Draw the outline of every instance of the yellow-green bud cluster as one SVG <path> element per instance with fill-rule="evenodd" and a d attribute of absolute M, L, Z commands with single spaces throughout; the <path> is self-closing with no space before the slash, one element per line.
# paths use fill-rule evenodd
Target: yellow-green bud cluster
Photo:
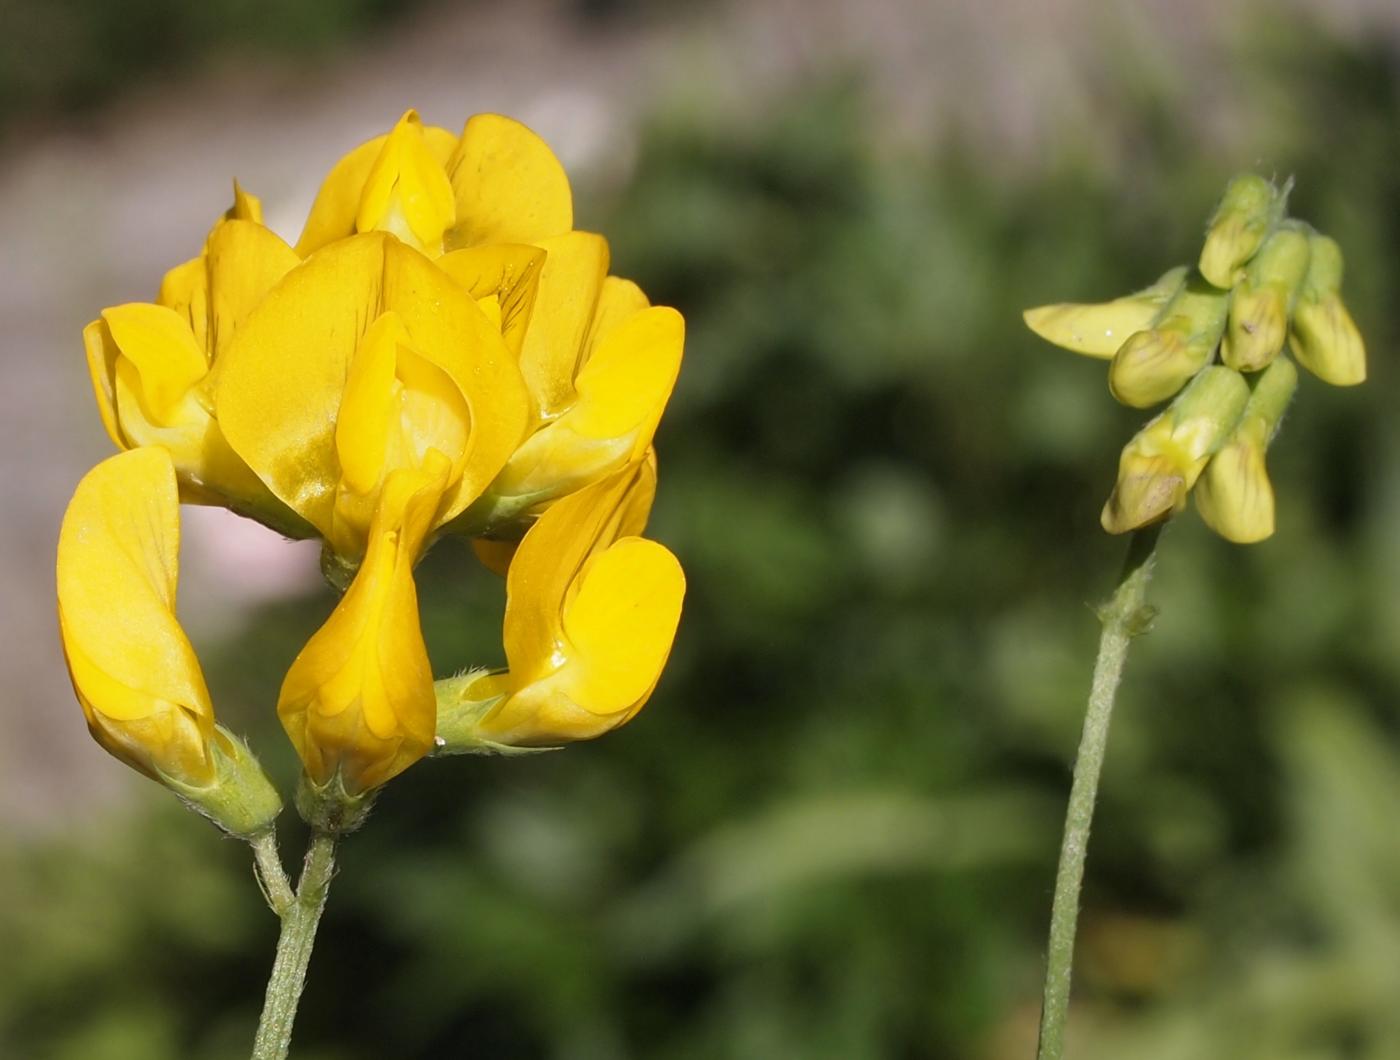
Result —
<path fill-rule="evenodd" d="M 1110 533 L 1124 533 L 1165 519 L 1182 510 L 1194 489 L 1200 514 L 1211 528 L 1233 542 L 1254 543 L 1273 534 L 1275 501 L 1264 457 L 1297 385 L 1297 373 L 1286 351 L 1318 378 L 1337 386 L 1356 385 L 1366 378 L 1364 343 L 1339 294 L 1344 265 L 1337 242 L 1285 214 L 1291 181 L 1281 187 L 1255 174 L 1234 177 L 1212 216 L 1197 267 L 1175 267 L 1145 289 L 1105 303 L 1047 305 L 1025 311 L 1027 326 L 1049 342 L 1085 355 L 1107 360 L 1110 393 L 1125 406 L 1147 409 L 1169 400 L 1171 404 L 1139 431 L 1122 451 L 1117 482 L 1101 518 Z"/>

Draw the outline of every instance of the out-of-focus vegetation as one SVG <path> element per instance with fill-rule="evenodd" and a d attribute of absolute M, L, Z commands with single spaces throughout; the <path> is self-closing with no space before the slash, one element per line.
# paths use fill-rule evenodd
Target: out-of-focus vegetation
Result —
<path fill-rule="evenodd" d="M 685 562 L 691 586 L 677 652 L 653 702 L 633 725 L 595 744 L 525 759 L 426 761 L 394 782 L 366 830 L 345 843 L 297 1034 L 305 1060 L 474 1056 L 576 1060 L 1023 1056 L 1031 1041 L 1060 817 L 1097 628 L 1087 603 L 1110 587 L 1123 545 L 1098 531 L 1097 513 L 1138 415 L 1111 405 L 1098 364 L 1046 347 L 1020 326 L 1024 305 L 1113 296 L 1194 255 L 1214 196 L 1236 167 L 1296 175 L 1295 210 L 1338 238 L 1348 255 L 1347 298 L 1371 347 L 1372 381 L 1346 393 L 1307 380 L 1270 458 L 1281 501 L 1278 536 L 1251 549 L 1228 546 L 1185 516 L 1169 531 L 1153 595 L 1162 615 L 1133 657 L 1109 757 L 1089 868 L 1071 1046 L 1084 1060 L 1385 1060 L 1400 1055 L 1400 650 L 1400 456 L 1393 352 L 1400 337 L 1400 55 L 1331 43 L 1308 30 L 1237 59 L 1273 115 L 1224 153 L 1160 91 L 1123 92 L 1092 130 L 1066 130 L 1058 154 L 1019 168 L 948 140 L 933 150 L 895 149 L 873 137 L 858 88 L 815 88 L 768 116 L 661 115 L 646 133 L 631 186 L 581 210 L 581 222 L 613 236 L 615 268 L 687 314 L 690 337 L 682 384 L 659 441 L 663 482 L 653 529 Z M 140 819 L 76 850 L 47 843 L 0 853 L 0 1055 L 95 1060 L 209 1060 L 245 1054 L 275 938 L 245 854 L 153 793 Z M 208 657 L 220 714 L 248 732 L 286 786 L 294 767 L 269 711 L 287 664 L 332 605 L 326 594 L 266 611 Z M 428 558 L 419 583 L 436 670 L 501 662 L 477 646 L 499 644 L 502 586 L 447 544 Z"/>

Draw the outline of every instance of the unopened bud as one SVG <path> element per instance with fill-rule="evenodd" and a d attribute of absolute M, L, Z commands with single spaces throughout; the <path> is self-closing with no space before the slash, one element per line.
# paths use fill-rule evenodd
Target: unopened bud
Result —
<path fill-rule="evenodd" d="M 1221 365 L 1204 368 L 1169 408 L 1147 424 L 1122 450 L 1117 483 L 1101 514 L 1101 524 L 1109 533 L 1124 533 L 1164 519 L 1182 510 L 1187 496 L 1210 459 L 1236 427 L 1251 393 L 1242 375 Z"/>
<path fill-rule="evenodd" d="M 1169 271 L 1149 287 L 1109 302 L 1092 304 L 1064 303 L 1041 306 L 1024 311 L 1023 318 L 1030 329 L 1051 343 L 1080 354 L 1107 359 L 1114 355 L 1128 337 L 1151 326 L 1162 310 L 1183 285 L 1188 268 L 1182 266 Z"/>
<path fill-rule="evenodd" d="M 1200 273 L 1212 284 L 1223 289 L 1230 289 L 1238 279 L 1238 270 L 1253 257 L 1282 215 L 1289 188 L 1278 189 L 1269 180 L 1254 174 L 1241 174 L 1231 180 L 1211 219 L 1199 262 Z"/>
<path fill-rule="evenodd" d="M 1219 451 L 1211 458 L 1195 491 L 1197 507 L 1205 523 L 1227 540 L 1243 544 L 1260 542 L 1273 534 L 1275 526 L 1275 494 L 1267 473 L 1265 454 L 1296 388 L 1297 372 L 1290 361 L 1282 358 L 1275 361 L 1258 377 L 1239 423 Z"/>
<path fill-rule="evenodd" d="M 1308 271 L 1310 248 L 1309 235 L 1297 224 L 1286 223 L 1275 230 L 1246 269 L 1244 277 L 1233 290 L 1228 327 L 1221 353 L 1225 364 L 1240 371 L 1255 372 L 1267 367 L 1281 351 L 1287 337 L 1288 319 L 1296 294 Z"/>
<path fill-rule="evenodd" d="M 1343 263 L 1340 248 L 1331 238 L 1315 233 L 1310 236 L 1311 250 L 1310 266 L 1297 296 L 1290 334 L 1291 346 L 1299 362 L 1320 379 L 1333 385 L 1348 386 L 1363 382 L 1367 375 L 1364 345 L 1361 335 L 1340 297 Z"/>
<path fill-rule="evenodd" d="M 1109 387 L 1115 398 L 1124 404 L 1138 408 L 1150 407 L 1173 396 L 1210 361 L 1225 326 L 1229 301 L 1228 294 L 1213 287 L 1197 275 L 1190 276 L 1161 312 L 1153 326 L 1130 337 L 1115 355 L 1109 369 Z"/>

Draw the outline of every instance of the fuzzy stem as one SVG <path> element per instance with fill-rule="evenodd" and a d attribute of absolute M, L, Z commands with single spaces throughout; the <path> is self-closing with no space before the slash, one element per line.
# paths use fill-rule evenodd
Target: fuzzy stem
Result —
<path fill-rule="evenodd" d="M 252 1060 L 285 1060 L 289 1050 L 293 1024 L 304 983 L 318 924 L 325 904 L 328 887 L 333 874 L 336 837 L 328 832 L 315 831 L 308 847 L 297 892 L 282 914 L 282 926 L 273 967 L 268 984 L 263 1012 L 252 1053 Z"/>
<path fill-rule="evenodd" d="M 1099 609 L 1102 631 L 1081 740 L 1074 767 L 1052 907 L 1037 1060 L 1062 1060 L 1081 890 L 1090 830 L 1115 697 L 1132 638 L 1145 631 L 1153 613 L 1146 603 L 1146 592 L 1152 575 L 1160 525 L 1135 531 L 1120 580 L 1109 602 Z"/>

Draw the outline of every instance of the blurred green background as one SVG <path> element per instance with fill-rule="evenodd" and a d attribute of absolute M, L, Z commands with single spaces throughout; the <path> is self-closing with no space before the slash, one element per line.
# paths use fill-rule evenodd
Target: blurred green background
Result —
<path fill-rule="evenodd" d="M 610 235 L 615 269 L 688 317 L 687 364 L 658 441 L 663 476 L 652 531 L 681 557 L 690 579 L 685 617 L 669 671 L 640 719 L 598 743 L 526 759 L 426 761 L 392 784 L 366 830 L 345 843 L 292 1054 L 310 1060 L 366 1058 L 1003 1058 L 1030 1056 L 1058 831 L 1098 628 L 1088 605 L 1109 591 L 1124 548 L 1096 525 L 1121 447 L 1142 417 L 1111 402 L 1100 365 L 1042 345 L 1020 325 L 1025 305 L 1115 297 L 1194 257 L 1213 198 L 1239 167 L 1297 178 L 1292 211 L 1339 239 L 1348 257 L 1346 296 L 1371 350 L 1371 381 L 1349 392 L 1306 380 L 1269 460 L 1281 501 L 1277 536 L 1251 549 L 1224 544 L 1187 513 L 1168 530 L 1153 596 L 1161 616 L 1134 652 L 1113 733 L 1086 882 L 1071 1048 L 1083 1060 L 1385 1060 L 1400 1057 L 1400 459 L 1393 353 L 1400 330 L 1400 18 L 1391 10 L 1239 7 L 1223 18 L 1167 5 L 1146 21 L 1095 18 L 1066 104 L 989 131 L 976 93 L 1027 80 L 1053 38 L 1010 47 L 978 79 L 890 84 L 880 49 L 821 48 L 801 5 L 756 4 L 804 42 L 784 77 L 716 85 L 711 46 L 754 29 L 734 8 L 614 4 L 524 5 L 568 39 L 683 57 L 579 165 L 579 224 Z M 209 1060 L 246 1055 L 276 937 L 246 856 L 145 782 L 130 786 L 86 739 L 71 701 L 33 703 L 12 686 L 0 714 L 49 714 L 68 749 L 11 800 L 17 825 L 0 838 L 0 1056 L 68 1060 Z M 207 8 L 144 0 L 115 22 L 106 4 L 7 5 L 0 114 L 11 175 L 38 138 L 82 139 L 98 158 L 130 123 L 160 118 L 163 97 L 224 92 L 242 76 L 306 98 L 391 42 L 410 63 L 415 42 L 466 7 L 225 3 Z M 288 663 L 333 605 L 324 588 L 259 602 L 197 637 L 219 710 L 289 787 L 295 766 L 269 708 Z M 419 587 L 436 670 L 500 663 L 501 584 L 449 543 L 426 559 Z M 1002 32 L 912 4 L 884 4 L 899 62 L 956 62 L 963 34 L 984 42 Z M 106 454 L 94 421 L 68 465 L 28 458 L 22 473 L 53 480 L 32 531 L 7 512 L 9 545 L 42 569 L 74 471 Z M 311 166 L 307 181 L 410 104 L 377 66 L 385 101 Z M 76 331 L 65 331 L 52 376 L 75 416 L 87 414 Z M 240 159 L 283 150 L 256 121 L 238 131 Z M 17 722 L 6 753 L 33 766 L 49 753 Z M 99 289 L 141 298 L 158 271 Z M 495 23 L 505 58 L 533 47 Z M 464 97 L 461 112 L 425 114 L 449 127 L 482 105 Z M 104 211 L 100 181 L 73 212 Z M 283 846 L 292 860 L 302 835 L 289 813 Z M 64 328 L 101 308 L 65 304 Z M 572 135 L 543 103 L 540 129 Z M 48 643 L 48 609 L 24 619 Z M 171 246 L 194 245 L 199 226 L 173 233 Z M 200 187 L 210 217 L 226 190 Z M 922 87 L 952 100 L 929 110 Z"/>

